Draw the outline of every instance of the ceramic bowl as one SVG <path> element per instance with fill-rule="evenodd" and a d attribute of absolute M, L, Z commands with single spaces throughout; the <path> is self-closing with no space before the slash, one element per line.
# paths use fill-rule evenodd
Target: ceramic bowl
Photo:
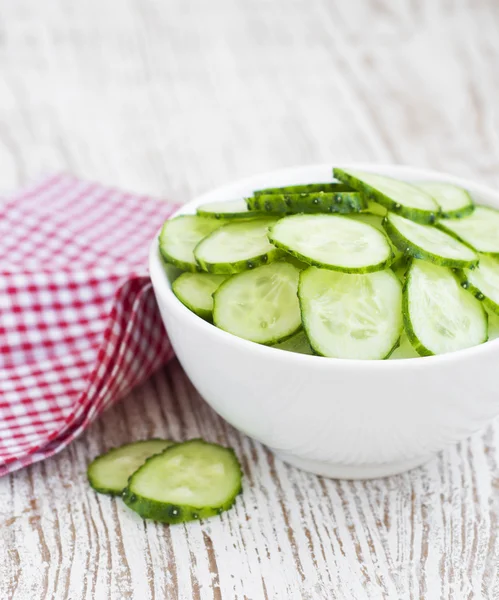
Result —
<path fill-rule="evenodd" d="M 485 426 L 490 419 L 499 413 L 497 366 L 499 362 L 499 340 L 493 340 L 479 346 L 444 355 L 412 359 L 369 361 L 329 358 L 297 354 L 275 349 L 244 340 L 218 329 L 189 311 L 172 293 L 170 282 L 159 255 L 156 238 L 150 250 L 150 274 L 163 321 L 177 357 L 197 390 L 215 411 L 240 431 L 268 446 L 279 458 L 304 470 L 335 478 L 370 478 L 395 474 L 423 464 L 446 446 L 459 441 Z M 331 164 L 288 169 L 259 175 L 230 184 L 203 195 L 183 207 L 177 214 L 193 213 L 204 202 L 229 200 L 246 196 L 260 188 L 331 180 Z M 467 188 L 478 202 L 499 207 L 499 194 L 473 182 L 433 171 L 390 165 L 339 164 L 334 166 L 375 172 L 407 180 L 435 180 L 446 181 Z"/>

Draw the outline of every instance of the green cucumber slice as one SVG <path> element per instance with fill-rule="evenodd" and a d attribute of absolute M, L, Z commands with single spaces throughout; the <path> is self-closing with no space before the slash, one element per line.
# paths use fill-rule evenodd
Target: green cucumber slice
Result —
<path fill-rule="evenodd" d="M 366 273 L 381 270 L 388 267 L 393 258 L 390 242 L 384 234 L 371 226 L 346 217 L 334 215 L 293 215 L 281 219 L 270 229 L 269 238 L 276 246 L 283 249 L 301 260 L 322 268 L 351 273 Z"/>
<path fill-rule="evenodd" d="M 159 248 L 163 259 L 168 263 L 170 263 L 183 270 L 193 272 L 199 271 L 193 252 L 198 243 L 205 237 L 220 227 L 222 223 L 214 219 L 188 215 L 183 215 L 166 221 L 164 224 L 159 236 Z"/>
<path fill-rule="evenodd" d="M 462 218 L 472 213 L 474 209 L 474 203 L 469 193 L 464 189 L 451 184 L 440 182 L 428 182 L 415 182 L 412 184 L 431 195 L 437 202 L 441 209 L 441 218 L 446 219 Z"/>
<path fill-rule="evenodd" d="M 367 211 L 359 213 L 360 214 L 350 215 L 349 218 L 365 223 L 374 227 L 384 234 L 385 234 L 385 230 L 383 226 L 383 219 L 387 212 L 385 208 L 383 217 L 379 214 L 373 213 Z M 392 268 L 396 264 L 403 258 L 403 254 L 389 239 L 393 255 L 392 264 L 391 263 Z"/>
<path fill-rule="evenodd" d="M 499 257 L 499 211 L 489 207 L 483 206 L 476 206 L 472 214 L 462 219 L 444 220 L 438 224 L 439 228 L 452 235 L 464 243 L 472 247 L 478 252 L 494 256 Z"/>
<path fill-rule="evenodd" d="M 129 477 L 150 457 L 163 451 L 174 444 L 171 440 L 151 439 L 127 444 L 110 450 L 106 453 L 99 456 L 90 463 L 87 470 L 87 477 L 92 488 L 97 492 L 110 495 L 121 495 L 127 485 Z"/>
<path fill-rule="evenodd" d="M 479 254 L 479 264 L 477 268 L 473 270 L 468 269 L 456 272 L 459 280 L 460 280 L 462 287 L 472 293 L 478 300 L 482 300 L 485 306 L 491 311 L 499 315 L 499 259 L 482 254 Z"/>
<path fill-rule="evenodd" d="M 394 350 L 388 359 L 392 360 L 405 359 L 420 358 L 420 356 L 412 346 L 407 336 L 404 331 L 400 337 L 400 341 L 398 347 L 394 349 Z"/>
<path fill-rule="evenodd" d="M 300 331 L 291 337 L 284 341 L 280 343 L 274 345 L 271 347 L 281 350 L 297 353 L 305 354 L 309 355 L 313 355 L 313 351 L 309 344 L 308 340 L 304 331 L 300 330 Z"/>
<path fill-rule="evenodd" d="M 297 294 L 299 270 L 289 263 L 279 261 L 233 276 L 221 285 L 214 295 L 213 319 L 216 326 L 230 333 L 248 340 L 268 345 L 272 345 L 284 340 L 297 332 L 301 326 L 300 312 Z"/>
<path fill-rule="evenodd" d="M 231 507 L 241 490 L 242 471 L 234 450 L 200 440 L 191 440 L 173 446 L 162 453 L 151 458 L 131 476 L 123 496 L 124 503 L 144 518 L 171 524 L 207 518 L 221 513 Z"/>
<path fill-rule="evenodd" d="M 367 199 L 375 202 L 394 212 L 414 221 L 422 223 L 434 223 L 439 216 L 440 208 L 437 203 L 430 194 L 406 182 L 377 174 L 365 172 L 339 169 L 335 168 L 333 172 L 335 177 L 365 195 Z"/>
<path fill-rule="evenodd" d="M 394 245 L 400 250 L 413 257 L 426 260 L 442 266 L 457 268 L 469 268 L 478 265 L 478 255 L 471 249 L 443 231 L 432 226 L 420 224 L 390 212 L 383 222 L 384 228 Z"/>
<path fill-rule="evenodd" d="M 281 257 L 283 253 L 268 241 L 268 228 L 276 222 L 276 218 L 263 218 L 240 222 L 230 223 L 221 227 L 205 238 L 195 247 L 194 254 L 198 265 L 205 271 L 220 274 L 233 274 L 265 264 L 269 263 Z"/>
<path fill-rule="evenodd" d="M 266 188 L 254 191 L 253 195 L 256 197 L 264 195 L 266 196 L 272 194 L 280 195 L 324 192 L 328 193 L 345 192 L 350 192 L 355 191 L 350 187 L 342 183 L 334 182 L 329 182 L 325 183 L 318 183 L 300 184 L 278 187 Z"/>
<path fill-rule="evenodd" d="M 236 200 L 221 202 L 212 202 L 201 205 L 197 210 L 197 214 L 204 217 L 229 220 L 238 219 L 247 219 L 264 216 L 264 212 L 252 211 L 248 210 L 248 207 L 244 199 Z"/>
<path fill-rule="evenodd" d="M 300 273 L 299 296 L 303 325 L 311 346 L 317 354 L 330 357 L 356 359 L 383 359 L 388 357 L 397 345 L 402 331 L 402 285 L 391 270 L 361 275 L 351 275 L 312 267 Z"/>
<path fill-rule="evenodd" d="M 487 341 L 487 315 L 480 301 L 463 289 L 450 269 L 420 260 L 413 260 L 408 273 L 404 290 L 403 309 L 405 331 L 412 345 L 420 356 L 426 356 L 447 353 L 474 346 Z"/>
<path fill-rule="evenodd" d="M 365 206 L 362 196 L 352 190 L 347 191 L 340 191 L 333 193 L 323 191 L 295 194 L 263 194 L 246 200 L 249 209 L 255 211 L 261 210 L 273 215 L 283 215 L 304 213 L 308 214 L 319 213 L 333 213 L 344 214 L 360 212 Z"/>
<path fill-rule="evenodd" d="M 205 320 L 212 321 L 213 299 L 213 294 L 228 276 L 208 273 L 194 273 L 186 272 L 181 275 L 173 282 L 172 287 L 173 292 L 182 303 L 193 312 Z"/>

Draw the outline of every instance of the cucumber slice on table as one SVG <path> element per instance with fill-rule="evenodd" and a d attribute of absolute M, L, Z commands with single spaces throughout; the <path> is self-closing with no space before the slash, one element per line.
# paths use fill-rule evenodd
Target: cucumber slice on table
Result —
<path fill-rule="evenodd" d="M 440 182 L 415 182 L 414 185 L 431 195 L 437 202 L 441 209 L 441 218 L 446 219 L 462 218 L 472 213 L 474 209 L 474 203 L 469 193 L 464 189 L 451 184 Z"/>
<path fill-rule="evenodd" d="M 422 356 L 447 353 L 474 346 L 487 341 L 488 331 L 486 313 L 480 301 L 461 287 L 451 270 L 422 260 L 414 260 L 409 270 L 404 290 L 403 309 L 405 330 L 415 350 Z"/>
<path fill-rule="evenodd" d="M 229 274 L 236 273 L 268 263 L 281 257 L 282 253 L 268 240 L 268 229 L 276 222 L 276 218 L 263 218 L 240 222 L 229 223 L 218 229 L 204 239 L 195 247 L 194 254 L 198 265 L 205 271 L 220 274 Z"/>
<path fill-rule="evenodd" d="M 391 270 L 361 275 L 351 275 L 312 267 L 300 273 L 299 296 L 303 325 L 311 346 L 316 353 L 330 357 L 356 359 L 383 359 L 388 357 L 397 345 L 402 331 L 402 286 L 399 280 Z"/>
<path fill-rule="evenodd" d="M 297 194 L 262 194 L 246 200 L 249 209 L 255 211 L 259 210 L 264 211 L 269 214 L 278 215 L 305 213 L 335 213 L 344 214 L 360 212 L 366 206 L 361 195 L 353 190 L 348 191 L 328 192 L 321 191 L 315 192 L 305 192 Z"/>
<path fill-rule="evenodd" d="M 261 212 L 248 210 L 248 207 L 244 199 L 237 200 L 207 203 L 198 207 L 197 214 L 204 217 L 219 219 L 248 219 L 265 215 Z"/>
<path fill-rule="evenodd" d="M 474 248 L 478 252 L 499 257 L 499 211 L 485 206 L 476 206 L 472 214 L 464 218 L 460 219 L 444 220 L 439 223 L 438 227 Z"/>
<path fill-rule="evenodd" d="M 423 223 L 434 223 L 440 215 L 440 207 L 430 194 L 406 182 L 373 173 L 339 169 L 335 168 L 333 172 L 335 177 L 365 195 L 367 199 L 375 202 L 394 212 L 412 220 Z"/>
<path fill-rule="evenodd" d="M 489 256 L 481 254 L 479 257 L 479 264 L 477 268 L 473 270 L 466 269 L 457 273 L 458 277 L 461 282 L 462 287 L 472 293 L 479 300 L 483 300 L 484 306 L 499 316 L 499 259 Z"/>
<path fill-rule="evenodd" d="M 382 224 L 394 245 L 400 250 L 413 257 L 423 259 L 439 265 L 457 268 L 469 268 L 478 265 L 478 255 L 470 248 L 443 231 L 434 227 L 417 223 L 389 212 Z"/>
<path fill-rule="evenodd" d="M 164 224 L 159 237 L 159 246 L 161 255 L 166 262 L 170 263 L 183 270 L 192 272 L 199 271 L 193 252 L 198 243 L 205 237 L 220 227 L 222 223 L 214 219 L 196 216 L 186 215 L 167 220 Z"/>
<path fill-rule="evenodd" d="M 300 312 L 297 294 L 299 270 L 287 262 L 279 261 L 233 276 L 222 284 L 214 295 L 213 319 L 216 326 L 239 337 L 263 344 L 272 345 L 284 340 L 297 332 L 301 326 Z"/>
<path fill-rule="evenodd" d="M 219 514 L 232 506 L 241 489 L 242 471 L 236 456 L 232 449 L 213 444 L 200 440 L 191 440 L 173 446 L 162 453 L 151 458 L 131 476 L 123 497 L 124 502 L 142 517 L 171 524 L 206 518 Z"/>
<path fill-rule="evenodd" d="M 365 273 L 381 270 L 389 266 L 393 258 L 390 242 L 385 235 L 374 227 L 343 216 L 331 215 L 293 215 L 281 219 L 270 229 L 269 238 L 276 246 L 283 249 L 301 260 L 322 268 L 351 273 Z"/>
<path fill-rule="evenodd" d="M 186 272 L 181 275 L 173 282 L 172 287 L 173 292 L 182 303 L 193 312 L 202 318 L 209 321 L 212 319 L 213 301 L 213 295 L 220 285 L 228 276 L 208 273 L 194 273 Z"/>
<path fill-rule="evenodd" d="M 314 354 L 304 331 L 300 331 L 294 335 L 286 340 L 273 346 L 274 348 L 287 351 L 304 354 L 310 355 Z"/>
<path fill-rule="evenodd" d="M 345 192 L 353 192 L 354 190 L 350 187 L 342 183 L 334 182 L 329 182 L 325 183 L 318 183 L 300 184 L 278 187 L 266 188 L 254 191 L 253 195 L 256 197 L 261 196 L 265 196 L 273 194 L 279 195 L 324 192 L 328 193 Z"/>
<path fill-rule="evenodd" d="M 124 445 L 110 450 L 106 453 L 99 456 L 90 464 L 87 470 L 87 477 L 92 488 L 98 492 L 111 495 L 120 495 L 127 485 L 129 477 L 150 457 L 161 452 L 175 443 L 171 441 L 159 439 L 150 439 Z"/>

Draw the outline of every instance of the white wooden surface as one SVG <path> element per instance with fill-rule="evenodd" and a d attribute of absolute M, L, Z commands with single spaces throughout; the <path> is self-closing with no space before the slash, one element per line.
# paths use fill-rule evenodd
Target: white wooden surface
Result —
<path fill-rule="evenodd" d="M 94 180 L 182 201 L 229 180 L 278 167 L 332 160 L 395 162 L 432 167 L 499 184 L 499 3 L 495 0 L 163 0 L 0 0 L 0 189 L 10 189 L 43 172 L 63 169 Z M 262 447 L 231 429 L 203 403 L 174 362 L 96 423 L 81 439 L 55 458 L 0 480 L 0 599 L 231 599 L 499 598 L 499 504 L 499 429 L 496 425 L 409 474 L 368 482 L 335 482 L 302 473 L 275 460 Z M 218 519 L 170 528 L 139 520 L 117 501 L 91 493 L 85 481 L 86 462 L 107 447 L 152 434 L 183 438 L 199 435 L 235 446 L 246 471 L 245 490 L 235 509 Z"/>

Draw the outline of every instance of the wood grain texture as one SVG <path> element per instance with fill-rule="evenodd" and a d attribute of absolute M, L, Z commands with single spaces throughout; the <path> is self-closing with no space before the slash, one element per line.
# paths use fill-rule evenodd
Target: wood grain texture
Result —
<path fill-rule="evenodd" d="M 495 0 L 252 0 L 87 0 L 0 0 L 0 189 L 11 189 L 44 172 L 62 169 L 123 188 L 184 201 L 219 184 L 258 172 L 296 164 L 342 160 L 404 163 L 434 168 L 499 184 L 499 3 Z M 298 599 L 499 598 L 499 438 L 498 424 L 408 474 L 367 482 L 336 482 L 306 474 L 277 461 L 264 448 L 227 426 L 199 397 L 175 361 L 94 424 L 87 433 L 58 456 L 0 480 L 0 599 L 50 599 Z M 183 439 L 196 436 L 234 446 L 245 467 L 245 489 L 234 510 L 216 519 L 171 528 L 141 521 L 119 501 L 90 492 L 85 477 L 86 463 L 108 447 L 152 435 Z"/>

